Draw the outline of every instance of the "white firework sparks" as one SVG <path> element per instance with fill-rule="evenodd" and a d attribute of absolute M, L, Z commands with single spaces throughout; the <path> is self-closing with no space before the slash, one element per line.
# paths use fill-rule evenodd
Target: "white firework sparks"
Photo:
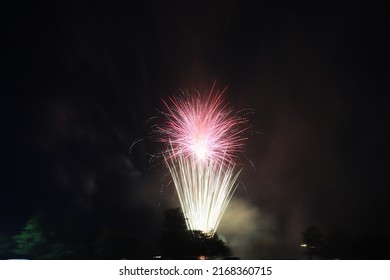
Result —
<path fill-rule="evenodd" d="M 174 157 L 167 155 L 165 159 L 178 195 L 188 228 L 193 231 L 201 231 L 205 236 L 212 237 L 217 229 L 221 219 L 237 186 L 237 179 L 241 170 L 236 171 L 234 164 L 225 165 L 216 163 L 211 161 L 205 164 L 193 158 L 182 155 Z"/>

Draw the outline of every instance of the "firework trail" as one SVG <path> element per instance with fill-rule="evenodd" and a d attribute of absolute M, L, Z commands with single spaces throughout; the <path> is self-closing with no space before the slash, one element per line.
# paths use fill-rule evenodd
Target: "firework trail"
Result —
<path fill-rule="evenodd" d="M 163 101 L 167 112 L 162 112 L 166 119 L 162 126 L 156 126 L 160 141 L 166 144 L 167 149 L 163 154 L 167 166 L 172 177 L 186 221 L 188 228 L 193 231 L 201 231 L 205 236 L 212 237 L 218 226 L 228 204 L 237 186 L 237 179 L 241 171 L 236 168 L 236 160 L 244 150 L 244 143 L 246 139 L 243 134 L 249 127 L 247 119 L 234 113 L 232 108 L 225 103 L 222 98 L 224 91 L 214 90 L 215 82 L 208 94 L 202 95 L 197 91 L 193 94 L 187 93 L 182 96 L 169 98 L 170 103 Z"/>
<path fill-rule="evenodd" d="M 217 228 L 229 202 L 237 186 L 236 182 L 241 170 L 236 172 L 234 165 L 230 164 L 226 166 L 209 161 L 205 164 L 194 159 L 181 155 L 177 157 L 171 157 L 166 161 L 169 169 L 183 210 L 187 225 L 190 230 L 197 230 L 202 232 L 205 236 L 209 237 L 213 236 Z"/>

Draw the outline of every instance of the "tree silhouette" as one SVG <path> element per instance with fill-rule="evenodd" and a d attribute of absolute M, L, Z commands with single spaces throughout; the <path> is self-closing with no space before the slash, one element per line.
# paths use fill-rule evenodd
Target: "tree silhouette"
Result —
<path fill-rule="evenodd" d="M 75 224 L 66 219 L 59 221 L 48 221 L 46 216 L 41 213 L 37 213 L 28 220 L 20 233 L 14 236 L 15 246 L 15 252 L 19 257 L 33 259 L 71 259 L 90 258 L 88 254 L 82 252 L 89 251 L 84 248 L 89 242 L 85 242 L 86 238 L 82 239 L 77 234 L 78 229 Z"/>
<path fill-rule="evenodd" d="M 220 238 L 216 234 L 211 238 L 204 236 L 201 232 L 197 231 L 192 232 L 187 229 L 184 217 L 180 209 L 170 209 L 165 212 L 165 217 L 161 240 L 161 246 L 163 257 L 170 259 L 197 259 L 201 257 L 210 258 L 222 258 L 230 255 L 231 251 Z"/>
<path fill-rule="evenodd" d="M 106 227 L 102 229 L 98 226 L 87 222 L 84 218 L 70 216 L 52 219 L 41 213 L 32 216 L 26 223 L 20 233 L 14 236 L 13 240 L 15 245 L 13 249 L 18 257 L 32 259 L 151 259 L 151 247 L 143 240 L 135 237 L 125 231 L 114 230 Z M 11 245 L 6 242 L 1 241 L 5 238 L 0 238 L 0 248 Z"/>
<path fill-rule="evenodd" d="M 307 228 L 303 233 L 303 241 L 306 247 L 305 254 L 307 255 L 308 259 L 312 259 L 314 257 L 312 256 L 317 256 L 321 255 L 321 251 L 323 247 L 323 235 L 320 230 L 317 226 L 312 225 Z"/>
<path fill-rule="evenodd" d="M 390 255 L 390 237 L 382 234 L 372 229 L 370 233 L 360 234 L 359 233 L 351 234 L 339 228 L 334 228 L 325 235 L 321 233 L 318 227 L 314 226 L 309 226 L 303 233 L 303 241 L 306 245 L 305 253 L 309 258 L 313 258 L 313 256 L 323 259 L 389 259 Z"/>
<path fill-rule="evenodd" d="M 15 243 L 12 237 L 8 235 L 0 233 L 0 259 L 5 259 L 14 258 L 15 256 L 14 249 L 15 251 Z"/>
<path fill-rule="evenodd" d="M 15 251 L 19 256 L 27 258 L 40 258 L 44 249 L 46 245 L 46 241 L 47 239 L 43 231 L 42 226 L 43 223 L 41 214 L 36 214 L 30 218 L 27 222 L 22 231 L 18 234 L 14 236 L 14 238 L 16 245 Z"/>

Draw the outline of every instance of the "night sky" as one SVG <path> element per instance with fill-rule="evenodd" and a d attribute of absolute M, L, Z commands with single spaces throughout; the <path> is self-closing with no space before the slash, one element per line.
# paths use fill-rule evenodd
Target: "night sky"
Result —
<path fill-rule="evenodd" d="M 148 155 L 157 152 L 162 146 L 147 139 L 138 143 L 129 154 L 129 148 L 135 140 L 150 134 L 150 127 L 145 122 L 163 107 L 161 99 L 178 94 L 180 89 L 208 90 L 215 80 L 219 88 L 228 87 L 225 98 L 234 109 L 253 108 L 256 113 L 249 116 L 252 130 L 260 132 L 249 137 L 246 154 L 255 167 L 243 158 L 245 168 L 240 178 L 242 182 L 226 214 L 231 223 L 222 222 L 220 232 L 238 255 L 250 258 L 302 258 L 300 250 L 301 234 L 307 226 L 314 224 L 324 229 L 343 228 L 354 234 L 378 234 L 390 237 L 389 185 L 389 66 L 388 54 L 389 45 L 384 8 L 358 5 L 296 8 L 265 4 L 255 1 L 139 1 L 120 3 L 92 1 L 88 3 L 72 0 L 62 4 L 51 1 L 5 4 L 2 8 L 1 40 L 2 172 L 0 184 L 0 232 L 12 234 L 18 232 L 33 213 L 41 211 L 58 218 L 77 216 L 92 224 L 120 228 L 157 245 L 164 210 L 179 205 L 172 186 L 165 186 L 167 170 L 161 165 L 151 166 Z"/>

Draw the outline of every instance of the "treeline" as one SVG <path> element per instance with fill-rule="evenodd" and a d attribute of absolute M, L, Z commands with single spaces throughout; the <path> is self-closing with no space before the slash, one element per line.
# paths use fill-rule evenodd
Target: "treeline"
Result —
<path fill-rule="evenodd" d="M 0 233 L 0 259 L 12 259 L 16 258 L 31 259 L 120 259 L 152 259 L 154 255 L 159 255 L 163 259 L 196 259 L 201 257 L 208 258 L 223 258 L 231 255 L 231 251 L 217 235 L 212 238 L 206 238 L 197 232 L 191 232 L 187 230 L 183 216 L 179 209 L 170 209 L 165 212 L 165 218 L 156 247 L 152 245 L 148 241 L 133 235 L 126 230 L 121 230 L 97 225 L 79 217 L 60 217 L 52 219 L 42 213 L 35 214 L 28 220 L 20 232 L 14 235 L 8 235 Z"/>
<path fill-rule="evenodd" d="M 342 229 L 334 229 L 330 230 L 326 233 L 322 232 L 319 227 L 312 225 L 307 228 L 303 233 L 303 244 L 301 245 L 308 259 L 342 259 L 353 260 L 358 259 L 365 260 L 390 259 L 390 237 L 377 232 L 373 228 L 371 233 L 359 234 L 361 233 L 351 233 Z"/>
<path fill-rule="evenodd" d="M 126 232 L 103 227 L 92 226 L 83 220 L 76 217 L 70 218 L 60 218 L 56 221 L 49 220 L 43 213 L 37 213 L 30 218 L 20 232 L 13 236 L 0 234 L 0 259 L 20 258 L 31 259 L 148 259 L 151 255 L 151 249 L 149 244 L 144 240 L 137 238 Z"/>

